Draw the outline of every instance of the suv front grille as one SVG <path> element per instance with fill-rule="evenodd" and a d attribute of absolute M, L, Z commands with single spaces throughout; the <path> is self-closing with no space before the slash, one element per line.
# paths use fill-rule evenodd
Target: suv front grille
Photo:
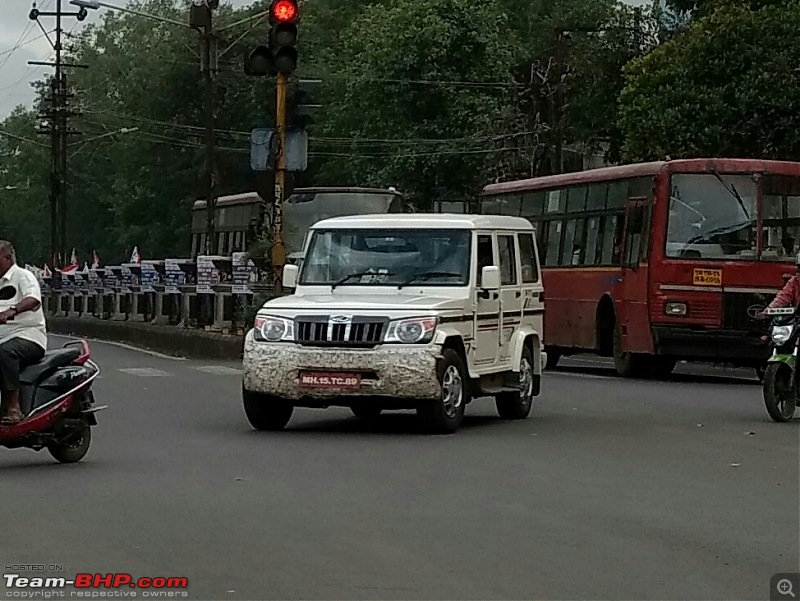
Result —
<path fill-rule="evenodd" d="M 330 316 L 299 317 L 296 321 L 296 341 L 301 344 L 312 346 L 375 346 L 381 342 L 385 333 L 385 328 L 389 320 L 369 317 L 353 317 L 351 323 L 341 323 L 331 320 Z"/>

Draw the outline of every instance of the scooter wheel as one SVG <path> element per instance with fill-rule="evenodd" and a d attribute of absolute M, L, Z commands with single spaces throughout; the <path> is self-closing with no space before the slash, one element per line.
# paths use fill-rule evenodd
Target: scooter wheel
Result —
<path fill-rule="evenodd" d="M 58 443 L 52 443 L 46 448 L 53 458 L 62 463 L 74 463 L 80 461 L 85 456 L 89 449 L 91 440 L 91 428 L 86 424 L 78 439 L 72 441 L 66 444 Z"/>
<path fill-rule="evenodd" d="M 763 386 L 764 400 L 767 411 L 771 418 L 776 422 L 789 422 L 793 417 L 796 407 L 796 390 L 792 381 L 793 373 L 790 367 L 782 363 L 770 363 L 766 369 Z"/>

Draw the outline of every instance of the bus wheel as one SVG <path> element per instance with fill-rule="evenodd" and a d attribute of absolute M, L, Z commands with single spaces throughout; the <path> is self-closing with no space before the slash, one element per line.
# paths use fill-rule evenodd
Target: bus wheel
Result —
<path fill-rule="evenodd" d="M 621 332 L 618 324 L 614 330 L 613 349 L 613 355 L 615 368 L 619 376 L 627 378 L 639 376 L 643 370 L 643 361 L 644 357 L 628 352 L 622 350 Z"/>

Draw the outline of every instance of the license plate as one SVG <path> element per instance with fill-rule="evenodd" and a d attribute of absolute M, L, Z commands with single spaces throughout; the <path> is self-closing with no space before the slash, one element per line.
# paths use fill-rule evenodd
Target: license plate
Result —
<path fill-rule="evenodd" d="M 304 388 L 339 389 L 359 389 L 361 382 L 361 375 L 356 373 L 338 373 L 322 372 L 302 371 L 299 375 L 299 385 Z"/>
<path fill-rule="evenodd" d="M 694 269 L 693 274 L 693 285 L 714 286 L 722 286 L 722 270 L 712 269 Z"/>

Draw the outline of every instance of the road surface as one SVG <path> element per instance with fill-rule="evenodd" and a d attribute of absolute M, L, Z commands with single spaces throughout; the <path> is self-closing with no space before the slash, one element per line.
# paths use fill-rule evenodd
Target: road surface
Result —
<path fill-rule="evenodd" d="M 450 438 L 422 435 L 413 413 L 388 414 L 372 421 L 357 420 L 346 410 L 298 410 L 284 433 L 257 433 L 248 426 L 241 409 L 239 366 L 170 359 L 98 342 L 92 346 L 103 373 L 96 385 L 97 401 L 110 407 L 101 413 L 89 455 L 78 465 L 58 465 L 44 452 L 0 450 L 3 509 L 0 555 L 5 563 L 63 566 L 36 575 L 124 572 L 137 577 L 188 577 L 187 599 L 769 599 L 769 580 L 775 572 L 798 571 L 800 515 L 799 423 L 775 424 L 768 418 L 751 372 L 694 368 L 668 382 L 622 380 L 614 377 L 603 360 L 564 360 L 565 369 L 547 374 L 531 418 L 517 423 L 500 421 L 488 399 L 471 404 L 463 430 Z"/>

